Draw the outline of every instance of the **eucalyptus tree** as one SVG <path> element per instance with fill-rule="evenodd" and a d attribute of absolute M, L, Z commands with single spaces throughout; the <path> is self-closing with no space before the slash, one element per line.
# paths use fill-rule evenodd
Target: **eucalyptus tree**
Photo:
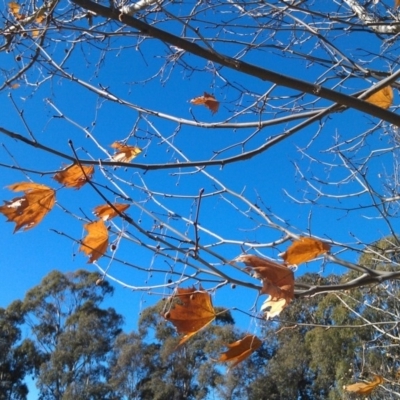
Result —
<path fill-rule="evenodd" d="M 22 339 L 21 329 L 24 319 L 20 301 L 15 301 L 6 308 L 0 308 L 0 400 L 22 400 L 27 398 L 28 388 L 25 379 L 28 375 L 33 373 L 38 362 L 37 354 L 33 342 L 28 339 Z"/>
<path fill-rule="evenodd" d="M 165 321 L 161 315 L 166 303 L 161 301 L 156 305 L 145 309 L 139 320 L 138 331 L 127 334 L 121 334 L 116 341 L 113 359 L 110 364 L 110 382 L 117 397 L 123 399 L 204 399 L 208 398 L 235 399 L 247 398 L 249 394 L 249 385 L 257 378 L 258 373 L 268 360 L 268 349 L 264 346 L 243 363 L 230 370 L 227 366 L 216 362 L 228 343 L 232 343 L 241 338 L 245 333 L 234 326 L 235 322 L 229 311 L 218 309 L 219 313 L 215 324 L 206 327 L 181 346 L 177 347 L 180 339 L 173 327 Z"/>
<path fill-rule="evenodd" d="M 121 332 L 122 316 L 112 308 L 102 309 L 101 304 L 105 297 L 112 294 L 113 288 L 106 282 L 100 286 L 95 284 L 99 276 L 97 273 L 90 273 L 83 270 L 79 270 L 73 273 L 63 274 L 58 271 L 52 271 L 44 278 L 39 285 L 28 291 L 21 306 L 25 316 L 25 322 L 30 328 L 30 336 L 34 343 L 40 360 L 36 374 L 37 384 L 41 399 L 73 399 L 77 398 L 94 399 L 103 399 L 114 398 L 112 389 L 107 382 L 109 371 L 108 360 L 111 356 L 115 340 Z"/>

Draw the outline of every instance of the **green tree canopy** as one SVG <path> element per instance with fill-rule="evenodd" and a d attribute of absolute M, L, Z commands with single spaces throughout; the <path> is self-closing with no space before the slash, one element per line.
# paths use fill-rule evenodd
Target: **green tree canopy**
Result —
<path fill-rule="evenodd" d="M 21 326 L 24 322 L 24 315 L 21 309 L 22 303 L 17 300 L 6 308 L 0 308 L 0 400 L 21 400 L 25 399 L 28 392 L 28 388 L 24 380 L 27 375 L 33 373 L 38 361 L 36 350 L 33 342 L 29 339 L 25 339 L 21 341 Z"/>
<path fill-rule="evenodd" d="M 22 309 L 25 315 L 26 322 L 30 327 L 32 338 L 41 358 L 40 366 L 36 374 L 41 399 L 45 400 L 102 399 L 112 398 L 112 390 L 107 383 L 108 369 L 108 359 L 111 355 L 115 340 L 120 333 L 123 319 L 113 308 L 103 309 L 101 303 L 107 295 L 112 295 L 113 289 L 106 281 L 99 285 L 95 285 L 100 275 L 82 270 L 73 273 L 63 274 L 57 271 L 52 272 L 44 278 L 40 284 L 29 291 L 22 302 Z"/>

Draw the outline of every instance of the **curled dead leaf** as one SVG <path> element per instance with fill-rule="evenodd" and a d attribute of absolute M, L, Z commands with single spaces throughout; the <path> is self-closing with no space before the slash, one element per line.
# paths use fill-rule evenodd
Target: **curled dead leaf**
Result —
<path fill-rule="evenodd" d="M 285 298 L 277 299 L 273 299 L 272 295 L 268 297 L 263 303 L 260 308 L 260 309 L 265 315 L 266 319 L 270 319 L 274 317 L 279 315 L 289 302 Z"/>
<path fill-rule="evenodd" d="M 75 163 L 68 166 L 64 169 L 53 176 L 55 180 L 66 187 L 71 188 L 80 189 L 87 181 L 92 179 L 92 175 L 94 174 L 94 166 L 85 166 Z"/>
<path fill-rule="evenodd" d="M 223 353 L 222 353 L 218 361 L 223 362 L 232 362 L 230 367 L 232 368 L 242 361 L 249 357 L 252 353 L 260 348 L 263 342 L 254 335 L 246 335 L 244 338 L 233 343 L 226 345 L 230 349 Z"/>
<path fill-rule="evenodd" d="M 291 302 L 294 297 L 294 275 L 292 270 L 286 266 L 282 265 L 270 260 L 251 255 L 241 255 L 235 259 L 235 261 L 242 262 L 255 271 L 256 277 L 262 280 L 263 286 L 261 293 L 270 295 L 269 297 L 264 303 L 262 307 L 267 319 L 271 318 L 280 314 L 281 311 Z M 270 311 L 266 309 L 271 308 Z"/>
<path fill-rule="evenodd" d="M 93 212 L 96 216 L 104 221 L 109 220 L 117 216 L 119 216 L 119 214 L 123 212 L 131 206 L 128 204 L 113 203 L 113 207 L 112 208 L 109 204 L 101 205 L 96 207 Z"/>
<path fill-rule="evenodd" d="M 90 257 L 88 263 L 92 263 L 100 258 L 106 252 L 108 245 L 108 232 L 107 228 L 102 220 L 98 220 L 84 225 L 84 227 L 88 232 L 87 236 L 82 240 L 79 250 L 83 252 Z"/>
<path fill-rule="evenodd" d="M 178 345 L 179 347 L 199 331 L 211 323 L 215 319 L 216 315 L 212 303 L 210 294 L 201 288 L 197 291 L 195 287 L 190 288 L 177 288 L 175 294 L 170 298 L 173 302 L 172 308 L 163 315 L 165 319 L 173 323 L 179 333 L 184 335 L 181 339 Z"/>
<path fill-rule="evenodd" d="M 4 205 L 0 207 L 0 212 L 6 216 L 8 222 L 15 222 L 16 226 L 15 225 L 14 233 L 23 227 L 26 230 L 30 229 L 37 225 L 53 207 L 55 203 L 55 191 L 49 187 L 39 184 L 27 182 L 21 182 L 9 186 L 9 189 L 16 192 L 24 192 L 25 196 L 15 198 L 10 201 L 5 201 Z"/>
<path fill-rule="evenodd" d="M 205 91 L 203 96 L 196 97 L 189 102 L 195 105 L 204 105 L 209 109 L 211 110 L 212 114 L 214 114 L 218 111 L 219 107 L 219 103 L 215 98 L 213 95 L 209 94 Z"/>
<path fill-rule="evenodd" d="M 376 387 L 383 383 L 383 379 L 380 375 L 375 375 L 373 381 L 371 382 L 359 382 L 345 387 L 346 391 L 353 392 L 359 394 L 367 395 L 371 393 Z"/>
<path fill-rule="evenodd" d="M 116 153 L 112 156 L 112 161 L 123 162 L 128 163 L 129 162 L 139 154 L 143 151 L 139 147 L 133 146 L 129 146 L 122 144 L 118 142 L 114 142 L 111 146 L 112 148 L 116 149 Z"/>
<path fill-rule="evenodd" d="M 293 242 L 289 247 L 286 252 L 281 255 L 287 265 L 298 265 L 305 262 L 309 261 L 315 258 L 320 255 L 324 254 L 330 251 L 330 245 L 319 240 L 313 238 L 305 237 L 301 237 L 300 239 Z"/>

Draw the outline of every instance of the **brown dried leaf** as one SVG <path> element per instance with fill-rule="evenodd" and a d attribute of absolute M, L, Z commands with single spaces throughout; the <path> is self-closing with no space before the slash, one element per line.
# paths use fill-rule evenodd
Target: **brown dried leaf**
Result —
<path fill-rule="evenodd" d="M 365 99 L 365 101 L 373 104 L 377 106 L 385 109 L 389 108 L 392 104 L 393 100 L 393 91 L 391 87 L 392 86 L 387 86 L 375 93 Z"/>
<path fill-rule="evenodd" d="M 219 103 L 215 98 L 213 95 L 209 94 L 205 91 L 203 96 L 196 97 L 189 102 L 195 105 L 204 105 L 209 109 L 211 110 L 212 114 L 214 114 L 218 111 L 219 107 Z"/>
<path fill-rule="evenodd" d="M 179 333 L 184 335 L 177 346 L 180 346 L 203 328 L 211 323 L 216 317 L 215 311 L 212 304 L 211 297 L 208 293 L 200 288 L 200 290 L 196 290 L 194 286 L 191 288 L 178 288 L 171 299 L 174 300 L 177 296 L 178 300 L 169 311 L 164 314 L 164 318 L 173 323 Z"/>
<path fill-rule="evenodd" d="M 267 319 L 271 318 L 279 314 L 291 301 L 294 297 L 294 275 L 292 270 L 285 266 L 267 259 L 263 259 L 259 257 L 250 255 L 241 255 L 235 259 L 235 261 L 242 262 L 256 272 L 256 277 L 261 279 L 263 283 L 263 287 L 261 293 L 271 296 L 263 303 L 262 309 L 265 313 Z M 267 307 L 271 307 L 271 311 L 266 311 Z"/>
<path fill-rule="evenodd" d="M 109 204 L 101 205 L 96 207 L 93 212 L 95 216 L 96 216 L 104 221 L 109 220 L 117 216 L 119 216 L 119 214 L 123 212 L 131 206 L 129 204 L 125 204 L 113 203 L 113 207 L 112 208 Z"/>
<path fill-rule="evenodd" d="M 330 245 L 319 240 L 312 238 L 306 237 L 302 237 L 298 240 L 293 242 L 292 244 L 282 256 L 286 264 L 293 265 L 298 265 L 305 262 L 309 261 L 315 258 L 320 255 L 324 254 L 330 251 Z"/>
<path fill-rule="evenodd" d="M 395 0 L 395 8 L 399 6 L 400 4 L 400 0 Z"/>
<path fill-rule="evenodd" d="M 383 379 L 380 375 L 375 375 L 373 380 L 374 381 L 365 383 L 363 382 L 356 383 L 345 387 L 346 391 L 353 392 L 360 394 L 367 395 L 371 393 L 376 387 L 383 383 Z"/>
<path fill-rule="evenodd" d="M 46 17 L 45 12 L 45 8 L 41 8 L 37 14 L 35 20 L 36 23 L 40 24 L 44 21 Z"/>
<path fill-rule="evenodd" d="M 78 250 L 83 252 L 90 257 L 88 263 L 92 263 L 98 259 L 103 256 L 107 249 L 108 245 L 108 232 L 107 228 L 102 220 L 98 220 L 84 225 L 84 227 L 88 232 L 87 236 L 82 240 L 82 244 Z"/>
<path fill-rule="evenodd" d="M 9 186 L 10 190 L 17 192 L 22 191 L 26 196 L 14 198 L 12 201 L 5 201 L 5 205 L 0 207 L 0 213 L 3 213 L 7 217 L 7 221 L 14 222 L 16 223 L 14 231 L 15 232 L 24 227 L 24 231 L 30 229 L 37 225 L 53 207 L 55 203 L 55 191 L 52 189 L 44 185 L 26 182 L 18 183 Z"/>
<path fill-rule="evenodd" d="M 263 342 L 254 335 L 246 335 L 244 338 L 233 343 L 226 345 L 230 349 L 223 353 L 222 353 L 218 361 L 223 362 L 233 362 L 230 367 L 233 368 L 239 363 L 247 358 L 255 351 L 261 347 L 262 343 Z"/>
<path fill-rule="evenodd" d="M 84 166 L 74 163 L 63 170 L 55 174 L 53 177 L 55 180 L 66 187 L 71 188 L 80 189 L 89 179 L 90 181 L 94 172 L 94 166 Z"/>
<path fill-rule="evenodd" d="M 111 146 L 111 147 L 117 149 L 116 153 L 112 156 L 112 161 L 123 162 L 128 163 L 129 162 L 139 154 L 143 151 L 139 147 L 133 146 L 129 146 L 116 142 L 114 142 Z"/>

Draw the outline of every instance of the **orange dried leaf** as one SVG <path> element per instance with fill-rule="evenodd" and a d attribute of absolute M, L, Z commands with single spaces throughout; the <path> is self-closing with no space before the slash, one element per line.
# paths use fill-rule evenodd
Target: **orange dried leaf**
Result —
<path fill-rule="evenodd" d="M 393 91 L 391 87 L 392 86 L 387 86 L 375 93 L 365 99 L 365 101 L 373 104 L 377 106 L 385 109 L 389 108 L 392 104 L 393 100 Z"/>
<path fill-rule="evenodd" d="M 14 83 L 10 85 L 10 88 L 13 89 L 18 89 L 20 86 L 20 84 L 16 83 Z"/>
<path fill-rule="evenodd" d="M 14 2 L 9 2 L 8 4 L 9 8 L 15 19 L 19 20 L 23 18 L 25 16 L 20 15 L 19 12 L 21 8 L 21 7 L 18 3 Z"/>
<path fill-rule="evenodd" d="M 184 335 L 177 346 L 179 346 L 186 342 L 190 338 L 203 328 L 208 325 L 214 320 L 216 316 L 209 293 L 201 289 L 197 291 L 194 287 L 185 289 L 179 287 L 171 299 L 178 298 L 178 300 L 169 311 L 164 314 L 164 318 L 173 323 L 179 333 Z"/>
<path fill-rule="evenodd" d="M 267 319 L 271 318 L 279 314 L 291 301 L 294 297 L 294 275 L 292 270 L 286 266 L 267 259 L 263 259 L 259 257 L 250 255 L 241 255 L 235 259 L 235 261 L 242 262 L 255 271 L 256 277 L 262 280 L 263 286 L 261 293 L 271 296 L 263 304 L 262 309 L 265 313 Z M 271 306 L 271 310 L 265 310 Z"/>
<path fill-rule="evenodd" d="M 330 251 L 330 245 L 319 240 L 311 238 L 306 237 L 302 237 L 298 240 L 293 242 L 292 244 L 282 256 L 286 264 L 293 265 L 298 265 L 305 262 L 309 261 L 315 258 L 320 255 L 324 254 Z"/>
<path fill-rule="evenodd" d="M 84 227 L 88 232 L 87 236 L 82 240 L 82 244 L 78 250 L 83 252 L 90 257 L 88 263 L 92 263 L 98 259 L 103 256 L 107 249 L 108 245 L 108 231 L 103 221 L 99 220 L 84 225 Z"/>
<path fill-rule="evenodd" d="M 395 0 L 395 7 L 398 7 L 400 4 L 400 0 Z"/>
<path fill-rule="evenodd" d="M 109 220 L 117 216 L 119 216 L 119 214 L 123 212 L 131 206 L 128 204 L 123 204 L 113 203 L 113 207 L 112 208 L 109 204 L 101 205 L 96 207 L 93 212 L 96 216 L 104 221 Z"/>
<path fill-rule="evenodd" d="M 18 3 L 14 2 L 9 2 L 8 5 L 10 9 L 11 13 L 16 14 L 18 14 L 20 10 L 20 5 Z"/>
<path fill-rule="evenodd" d="M 0 207 L 0 213 L 3 213 L 7 217 L 7 221 L 14 222 L 16 225 L 14 231 L 15 232 L 24 227 L 24 231 L 30 229 L 37 225 L 53 207 L 55 203 L 55 191 L 52 189 L 44 185 L 26 182 L 9 185 L 10 190 L 17 192 L 22 191 L 26 196 L 14 198 L 12 201 L 5 201 L 5 205 Z"/>
<path fill-rule="evenodd" d="M 360 394 L 367 395 L 371 393 L 376 387 L 383 383 L 383 379 L 381 376 L 377 375 L 373 377 L 375 379 L 371 382 L 365 382 L 367 383 L 362 382 L 356 383 L 345 387 L 346 391 L 353 392 Z"/>
<path fill-rule="evenodd" d="M 80 189 L 87 181 L 91 179 L 94 172 L 94 166 L 84 166 L 74 163 L 63 170 L 55 174 L 53 177 L 55 180 L 66 187 Z"/>
<path fill-rule="evenodd" d="M 116 153 L 112 156 L 112 160 L 115 161 L 128 163 L 129 162 L 139 154 L 143 151 L 139 147 L 133 146 L 129 146 L 116 142 L 114 142 L 111 146 L 111 147 L 117 149 Z"/>
<path fill-rule="evenodd" d="M 35 38 L 39 36 L 39 31 L 38 29 L 34 29 L 32 32 L 32 37 Z"/>
<path fill-rule="evenodd" d="M 247 358 L 255 351 L 261 347 L 262 341 L 254 335 L 246 335 L 244 338 L 233 343 L 226 345 L 230 349 L 223 353 L 222 353 L 218 361 L 223 362 L 231 362 L 232 360 L 231 368 L 235 367 L 239 363 Z"/>
<path fill-rule="evenodd" d="M 214 114 L 218 111 L 219 107 L 219 103 L 215 98 L 213 95 L 209 94 L 205 91 L 203 96 L 196 97 L 189 102 L 195 105 L 204 105 L 209 109 L 211 110 L 212 114 Z"/>

